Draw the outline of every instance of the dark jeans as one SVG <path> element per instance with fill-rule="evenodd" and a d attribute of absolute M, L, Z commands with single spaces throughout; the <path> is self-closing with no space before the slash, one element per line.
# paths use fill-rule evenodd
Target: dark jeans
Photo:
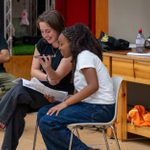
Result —
<path fill-rule="evenodd" d="M 16 150 L 19 140 L 23 132 L 25 124 L 24 118 L 26 115 L 28 113 L 32 111 L 36 111 L 41 107 L 49 103 L 44 97 L 43 95 L 35 91 L 25 87 L 23 87 L 21 82 L 9 90 L 2 98 L 0 102 L 0 122 L 4 123 L 6 126 L 4 138 L 1 150 Z"/>
<path fill-rule="evenodd" d="M 68 124 L 73 123 L 95 122 L 101 122 L 110 121 L 112 118 L 114 114 L 114 104 L 110 105 L 99 105 L 95 104 L 83 103 L 82 102 L 74 105 L 72 105 L 64 109 L 56 116 L 55 114 L 51 116 L 46 114 L 48 110 L 56 104 L 50 104 L 41 108 L 38 113 L 38 121 L 39 127 L 43 137 L 45 143 L 48 150 L 68 150 L 70 137 L 71 132 L 70 131 L 67 127 Z M 79 139 L 75 136 L 73 138 L 73 144 L 72 146 L 73 150 L 89 150 L 89 147 L 86 145 Z"/>

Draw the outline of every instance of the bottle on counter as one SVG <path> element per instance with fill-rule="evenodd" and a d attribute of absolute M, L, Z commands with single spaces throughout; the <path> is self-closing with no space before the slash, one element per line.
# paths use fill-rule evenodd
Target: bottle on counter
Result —
<path fill-rule="evenodd" d="M 136 39 L 136 51 L 140 53 L 141 53 L 145 50 L 144 49 L 145 38 L 142 32 L 142 28 L 139 28 L 138 33 Z"/>

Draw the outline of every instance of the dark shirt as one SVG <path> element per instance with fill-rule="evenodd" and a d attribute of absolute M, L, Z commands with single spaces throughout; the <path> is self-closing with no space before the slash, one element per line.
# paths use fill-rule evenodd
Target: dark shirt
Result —
<path fill-rule="evenodd" d="M 57 48 L 53 48 L 52 45 L 51 45 L 44 40 L 45 39 L 40 39 L 36 46 L 37 46 L 38 52 L 39 50 L 40 55 L 52 55 L 55 57 L 52 57 L 52 63 L 51 65 L 54 70 L 56 70 L 59 65 L 60 62 L 62 58 L 63 58 L 59 49 Z M 47 82 L 44 82 L 42 81 L 43 84 L 51 88 L 58 90 L 70 92 L 68 93 L 71 94 L 73 93 L 73 83 L 71 83 L 72 75 L 71 71 L 67 76 L 66 76 L 56 85 L 51 85 Z M 42 65 L 41 68 L 44 73 L 44 70 L 42 68 Z"/>
<path fill-rule="evenodd" d="M 8 49 L 8 46 L 6 41 L 3 36 L 0 35 L 0 53 L 1 51 L 1 50 L 6 49 Z M 0 72 L 5 72 L 5 67 L 4 69 L 3 63 L 0 63 Z"/>

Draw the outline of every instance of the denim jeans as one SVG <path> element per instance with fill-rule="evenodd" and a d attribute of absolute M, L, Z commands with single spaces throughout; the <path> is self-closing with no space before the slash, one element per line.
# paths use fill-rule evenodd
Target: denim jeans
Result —
<path fill-rule="evenodd" d="M 41 133 L 45 143 L 48 150 L 68 150 L 71 132 L 67 127 L 68 124 L 73 123 L 95 122 L 101 122 L 110 121 L 112 118 L 114 114 L 114 104 L 110 105 L 91 104 L 82 102 L 79 103 L 74 105 L 72 105 L 62 110 L 57 116 L 54 114 L 51 116 L 46 114 L 49 109 L 55 105 L 57 104 L 55 103 L 43 107 L 39 110 L 38 115 L 38 122 Z M 74 135 L 72 149 L 75 150 L 89 150 L 88 146 L 86 145 L 79 139 Z"/>

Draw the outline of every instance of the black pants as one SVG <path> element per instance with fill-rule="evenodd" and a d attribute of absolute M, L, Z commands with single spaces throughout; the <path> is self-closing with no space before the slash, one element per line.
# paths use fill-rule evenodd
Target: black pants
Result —
<path fill-rule="evenodd" d="M 26 115 L 28 113 L 32 111 L 36 111 L 41 107 L 49 103 L 44 97 L 43 95 L 33 90 L 22 86 L 22 84 L 21 82 L 7 92 L 3 97 L 0 102 L 0 122 L 4 123 L 6 126 L 4 138 L 1 150 L 16 150 L 19 140 L 23 132 L 25 124 L 24 118 Z"/>

